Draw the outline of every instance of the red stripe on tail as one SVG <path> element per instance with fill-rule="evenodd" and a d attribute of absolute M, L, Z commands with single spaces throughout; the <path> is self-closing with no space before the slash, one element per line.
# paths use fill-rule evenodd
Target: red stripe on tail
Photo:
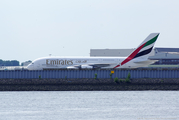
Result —
<path fill-rule="evenodd" d="M 143 47 L 146 43 L 145 43 L 139 47 L 130 55 L 124 60 L 121 64 L 121 66 L 126 63 L 133 59 L 137 54 Z M 116 68 L 120 66 L 120 65 L 118 65 L 113 68 Z"/>

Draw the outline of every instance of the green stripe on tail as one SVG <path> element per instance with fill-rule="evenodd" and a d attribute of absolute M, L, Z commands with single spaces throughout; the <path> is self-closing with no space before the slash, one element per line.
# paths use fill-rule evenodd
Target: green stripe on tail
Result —
<path fill-rule="evenodd" d="M 143 47 L 143 48 L 149 45 L 154 43 L 157 39 L 159 35 L 159 34 L 147 42 L 146 43 Z"/>

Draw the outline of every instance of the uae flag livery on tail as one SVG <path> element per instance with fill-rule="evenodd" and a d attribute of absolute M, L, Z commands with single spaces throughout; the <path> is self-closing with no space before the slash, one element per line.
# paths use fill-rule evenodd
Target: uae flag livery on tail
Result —
<path fill-rule="evenodd" d="M 151 33 L 136 49 L 125 59 L 119 64 L 118 65 L 113 68 L 115 68 L 119 67 L 125 64 L 134 59 L 140 58 L 147 59 L 148 59 L 148 56 L 150 52 L 151 52 L 156 41 L 159 35 L 159 33 Z"/>

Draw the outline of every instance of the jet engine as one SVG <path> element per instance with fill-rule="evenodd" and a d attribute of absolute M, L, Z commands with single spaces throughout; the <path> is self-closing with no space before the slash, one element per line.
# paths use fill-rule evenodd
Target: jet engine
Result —
<path fill-rule="evenodd" d="M 79 68 L 74 66 L 71 66 L 67 67 L 67 69 L 79 69 Z"/>
<path fill-rule="evenodd" d="M 85 65 L 81 65 L 81 69 L 93 69 L 94 67 L 93 66 Z"/>

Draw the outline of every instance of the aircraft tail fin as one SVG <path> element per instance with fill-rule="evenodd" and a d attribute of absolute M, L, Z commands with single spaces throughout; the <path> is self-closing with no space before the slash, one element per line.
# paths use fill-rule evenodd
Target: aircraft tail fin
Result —
<path fill-rule="evenodd" d="M 155 43 L 159 35 L 159 33 L 151 33 L 137 48 L 128 56 L 132 57 L 134 59 L 135 58 L 142 57 L 146 56 L 147 57 L 152 50 Z"/>
<path fill-rule="evenodd" d="M 151 33 L 137 48 L 123 61 L 119 64 L 121 65 L 117 65 L 117 66 L 113 68 L 116 68 L 128 62 L 133 59 L 139 58 L 148 59 L 148 56 L 150 52 L 151 52 L 156 41 L 159 35 L 159 33 Z"/>

